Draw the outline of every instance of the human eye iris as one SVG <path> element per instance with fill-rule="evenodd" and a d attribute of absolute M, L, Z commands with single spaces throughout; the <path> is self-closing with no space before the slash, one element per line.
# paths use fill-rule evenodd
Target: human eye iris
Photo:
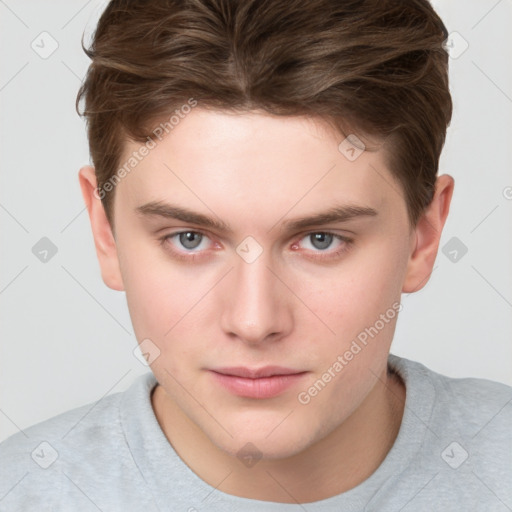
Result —
<path fill-rule="evenodd" d="M 309 241 L 310 247 L 305 246 L 305 248 L 316 254 L 313 256 L 316 258 L 332 258 L 340 255 L 349 249 L 353 241 L 353 240 L 347 237 L 329 232 L 320 231 L 318 232 L 312 232 L 307 234 L 302 240 Z M 335 239 L 338 243 L 333 250 L 328 251 L 332 246 Z"/>
<path fill-rule="evenodd" d="M 170 236 L 170 238 L 178 237 L 178 240 L 182 247 L 190 250 L 197 249 L 201 243 L 203 239 L 203 234 L 198 232 L 192 231 L 184 231 Z"/>
<path fill-rule="evenodd" d="M 312 233 L 308 235 L 309 239 L 312 243 L 313 247 L 321 250 L 328 249 L 331 245 L 334 239 L 334 235 L 330 233 L 320 232 Z"/>
<path fill-rule="evenodd" d="M 191 230 L 182 231 L 168 234 L 160 238 L 160 243 L 172 256 L 178 259 L 192 261 L 205 256 L 206 250 L 201 250 L 208 248 L 202 243 L 209 238 L 201 232 Z"/>

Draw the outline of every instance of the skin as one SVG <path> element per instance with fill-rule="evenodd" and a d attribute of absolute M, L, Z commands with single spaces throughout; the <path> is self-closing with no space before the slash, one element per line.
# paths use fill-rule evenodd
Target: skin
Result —
<path fill-rule="evenodd" d="M 438 176 L 434 199 L 414 229 L 410 227 L 402 190 L 387 168 L 384 150 L 364 152 L 352 163 L 337 149 L 343 138 L 320 119 L 301 117 L 278 117 L 259 112 L 236 114 L 195 108 L 115 187 L 114 230 L 109 225 L 100 200 L 93 194 L 97 185 L 92 166 L 82 167 L 78 176 L 89 215 L 103 280 L 112 289 L 125 291 L 136 340 L 150 339 L 161 352 L 150 366 L 159 383 L 151 396 L 153 409 L 164 434 L 185 463 L 202 479 L 222 492 L 249 498 L 287 503 L 304 503 L 325 499 L 355 487 L 371 475 L 383 461 L 398 436 L 406 394 L 405 386 L 398 376 L 387 373 L 387 360 L 398 315 L 388 322 L 308 404 L 301 404 L 296 397 L 317 381 L 350 346 L 353 340 L 406 294 L 420 290 L 430 278 L 455 184 L 449 175 Z M 216 383 L 208 369 L 224 366 L 258 367 L 277 364 L 309 373 L 282 394 L 266 400 L 238 397 Z M 287 220 L 322 211 L 336 203 L 350 203 L 375 208 L 379 215 L 330 224 L 316 225 L 298 232 L 286 232 L 279 227 Z M 168 201 L 226 222 L 233 229 L 231 234 L 176 220 L 139 215 L 135 208 L 151 201 Z M 235 249 L 250 234 L 264 250 L 256 260 L 248 264 Z M 243 464 L 236 453 L 250 441 L 262 456 L 252 468 Z M 335 238 L 325 249 L 310 235 L 326 232 L 352 237 L 351 247 Z M 160 238 L 186 230 L 202 233 L 193 250 L 178 235 L 161 244 Z M 142 144 L 127 142 L 123 162 Z M 345 247 L 346 251 L 321 261 L 320 257 Z M 189 260 L 173 256 L 172 249 Z"/>

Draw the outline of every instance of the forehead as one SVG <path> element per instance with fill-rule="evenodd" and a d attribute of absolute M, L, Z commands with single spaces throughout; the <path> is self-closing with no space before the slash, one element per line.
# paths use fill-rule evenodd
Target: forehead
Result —
<path fill-rule="evenodd" d="M 121 183 L 117 192 L 123 195 L 122 201 L 130 201 L 133 208 L 150 201 L 162 201 L 168 199 L 196 206 L 204 211 L 209 202 L 226 211 L 229 207 L 251 209 L 257 215 L 262 209 L 285 210 L 292 207 L 297 214 L 341 202 L 369 205 L 379 209 L 396 199 L 398 185 L 386 185 L 394 180 L 386 167 L 384 151 L 364 151 L 353 162 L 338 148 L 345 138 L 321 119 L 301 116 L 275 116 L 261 112 L 232 113 L 208 110 L 196 107 L 163 135 L 162 140 L 152 138 L 156 144 Z M 126 145 L 122 161 L 129 159 L 143 144 L 132 142 Z"/>

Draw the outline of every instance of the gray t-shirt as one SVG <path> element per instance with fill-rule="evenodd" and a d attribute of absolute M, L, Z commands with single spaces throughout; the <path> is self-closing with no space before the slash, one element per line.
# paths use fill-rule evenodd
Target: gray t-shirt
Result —
<path fill-rule="evenodd" d="M 138 377 L 125 392 L 109 395 L 97 402 L 67 412 L 19 432 L 0 444 L 0 511 L 142 511 L 295 512 L 408 511 L 482 511 L 511 512 L 512 505 L 512 387 L 484 379 L 453 379 L 432 371 L 421 364 L 389 354 L 389 364 L 402 378 L 406 386 L 406 403 L 399 433 L 387 457 L 372 475 L 353 489 L 329 498 L 307 504 L 286 504 L 242 498 L 219 491 L 198 477 L 176 453 L 159 426 L 151 406 L 150 394 L 157 382 L 151 372 Z"/>

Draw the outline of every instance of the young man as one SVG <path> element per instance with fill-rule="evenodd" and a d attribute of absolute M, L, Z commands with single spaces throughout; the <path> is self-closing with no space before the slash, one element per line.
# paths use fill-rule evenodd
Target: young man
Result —
<path fill-rule="evenodd" d="M 112 289 L 125 291 L 135 334 L 152 369 L 128 389 L 25 430 L 0 445 L 0 510 L 202 510 L 285 511 L 512 510 L 512 388 L 482 379 L 452 379 L 389 353 L 403 294 L 415 292 L 428 283 L 455 185 L 450 175 L 437 176 L 438 163 L 452 109 L 447 77 L 446 28 L 426 0 L 392 1 L 276 0 L 111 1 L 100 20 L 89 55 L 93 60 L 78 99 L 84 99 L 93 165 L 80 169 L 79 177 L 92 228 L 103 280 Z"/>

